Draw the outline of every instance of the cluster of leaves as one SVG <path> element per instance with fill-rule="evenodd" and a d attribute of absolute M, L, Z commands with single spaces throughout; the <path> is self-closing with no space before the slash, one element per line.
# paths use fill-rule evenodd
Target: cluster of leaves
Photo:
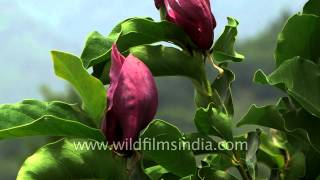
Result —
<path fill-rule="evenodd" d="M 256 72 L 255 82 L 274 86 L 289 94 L 281 99 L 277 105 L 261 107 L 253 106 L 238 125 L 252 124 L 272 128 L 271 132 L 258 130 L 250 132 L 238 137 L 233 134 L 232 125 L 234 111 L 231 87 L 236 75 L 227 67 L 230 62 L 241 62 L 245 57 L 234 50 L 238 21 L 228 17 L 228 22 L 223 33 L 212 48 L 211 56 L 224 70 L 224 74 L 209 82 L 206 75 L 204 55 L 192 42 L 185 32 L 172 23 L 166 21 L 156 22 L 149 18 L 131 18 L 121 22 L 106 37 L 95 31 L 89 34 L 81 57 L 58 51 L 51 52 L 56 75 L 68 81 L 81 96 L 82 106 L 60 102 L 43 102 L 35 100 L 26 100 L 16 104 L 0 105 L 0 139 L 39 135 L 64 137 L 62 139 L 41 148 L 26 160 L 19 171 L 17 179 L 115 179 L 171 179 L 240 179 L 258 179 L 262 177 L 273 179 L 295 179 L 301 177 L 315 178 L 320 172 L 315 164 L 319 159 L 320 142 L 316 128 L 319 124 L 320 112 L 320 78 L 320 55 L 318 50 L 320 39 L 319 33 L 320 27 L 320 5 L 317 0 L 311 0 L 306 5 L 303 12 L 290 18 L 279 38 L 278 47 L 276 51 L 277 69 L 268 77 L 261 71 Z M 104 85 L 108 85 L 111 56 L 111 46 L 115 42 L 122 54 L 126 55 L 130 53 L 142 60 L 149 68 L 154 76 L 185 76 L 193 82 L 196 91 L 195 100 L 198 106 L 194 119 L 198 132 L 186 134 L 173 125 L 163 120 L 154 120 L 141 132 L 140 137 L 169 142 L 179 142 L 183 145 L 201 138 L 217 146 L 217 139 L 227 142 L 247 141 L 247 150 L 220 151 L 216 150 L 211 151 L 201 150 L 197 151 L 186 148 L 175 150 L 141 150 L 142 160 L 127 174 L 128 163 L 122 157 L 114 156 L 110 149 L 98 150 L 75 149 L 74 143 L 85 142 L 104 142 L 105 138 L 99 129 L 106 106 L 106 89 Z M 198 166 L 196 161 L 199 155 L 205 155 Z M 263 169 L 267 169 L 267 175 L 262 175 Z M 239 170 L 235 174 L 232 170 L 234 167 Z M 93 74 L 87 73 L 92 68 Z"/>
<path fill-rule="evenodd" d="M 317 164 L 320 160 L 320 145 L 318 128 L 320 127 L 320 65 L 320 52 L 318 48 L 320 47 L 320 2 L 315 0 L 310 0 L 304 7 L 303 12 L 297 14 L 289 18 L 281 33 L 279 34 L 277 47 L 275 53 L 277 68 L 274 72 L 267 76 L 263 71 L 258 70 L 253 78 L 255 83 L 274 86 L 288 95 L 280 99 L 276 105 L 272 105 L 260 107 L 253 105 L 237 126 L 248 125 L 257 125 L 272 128 L 273 147 L 264 144 L 261 137 L 261 144 L 260 148 L 263 153 L 257 154 L 261 157 L 260 161 L 267 164 L 272 168 L 272 173 L 274 177 L 288 179 L 298 179 L 303 177 L 307 179 L 313 179 L 320 178 L 320 169 Z M 283 152 L 285 155 L 285 159 L 280 159 Z M 271 159 L 274 163 L 270 164 Z"/>
<path fill-rule="evenodd" d="M 200 95 L 220 103 L 211 103 L 208 108 L 200 108 L 196 114 L 195 121 L 201 133 L 185 134 L 172 124 L 162 120 L 155 120 L 141 133 L 140 138 L 154 138 L 158 141 L 179 142 L 185 142 L 194 140 L 199 137 L 204 138 L 216 144 L 207 134 L 215 135 L 232 140 L 232 134 L 230 121 L 233 113 L 233 109 L 230 85 L 234 79 L 233 73 L 227 69 L 224 77 L 215 81 L 212 86 L 216 87 L 213 92 L 203 92 L 202 88 L 208 84 L 205 73 L 203 52 L 190 50 L 196 48 L 185 32 L 173 24 L 166 21 L 156 22 L 149 18 L 130 18 L 118 24 L 107 37 L 95 32 L 91 33 L 88 37 L 81 58 L 68 53 L 57 51 L 51 52 L 56 75 L 70 83 L 78 93 L 82 101 L 82 106 L 60 102 L 43 102 L 36 100 L 27 100 L 14 104 L 0 105 L 0 112 L 0 139 L 42 135 L 49 136 L 62 137 L 64 138 L 41 148 L 26 160 L 19 171 L 17 179 L 110 179 L 115 176 L 119 179 L 137 178 L 157 179 L 163 177 L 183 178 L 195 175 L 198 171 L 196 164 L 195 154 L 200 154 L 209 152 L 193 152 L 187 148 L 175 151 L 155 150 L 146 150 L 140 152 L 143 156 L 141 167 L 137 167 L 128 178 L 127 165 L 123 158 L 114 156 L 111 150 L 81 150 L 75 149 L 74 143 L 83 142 L 104 142 L 105 138 L 100 131 L 100 124 L 106 108 L 106 90 L 105 86 L 109 81 L 108 76 L 110 68 L 110 55 L 112 43 L 116 43 L 120 51 L 125 55 L 130 53 L 142 60 L 150 69 L 154 76 L 185 76 L 192 80 L 198 87 Z M 240 61 L 244 58 L 233 50 L 236 36 L 238 22 L 230 17 L 225 31 L 219 39 L 212 54 L 219 62 L 224 63 L 229 59 L 236 61 Z M 200 172 L 205 174 L 213 172 L 218 176 L 230 176 L 222 171 L 206 167 Z M 177 45 L 173 47 L 154 43 L 165 42 Z M 216 130 L 208 128 L 212 125 L 206 123 L 219 126 Z M 87 72 L 90 68 L 94 69 L 92 75 Z M 217 116 L 221 121 L 213 121 Z M 219 94 L 225 93 L 223 97 Z"/>

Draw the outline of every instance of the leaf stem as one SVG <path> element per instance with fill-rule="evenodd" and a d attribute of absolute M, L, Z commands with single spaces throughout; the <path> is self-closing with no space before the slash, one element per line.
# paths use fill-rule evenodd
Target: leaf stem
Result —
<path fill-rule="evenodd" d="M 212 64 L 213 68 L 217 70 L 219 73 L 218 77 L 222 77 L 224 73 L 224 70 L 216 64 L 215 65 L 214 60 L 211 54 L 209 54 L 211 53 L 207 51 L 206 54 L 207 59 L 211 62 L 209 63 Z"/>
<path fill-rule="evenodd" d="M 241 160 L 239 156 L 239 153 L 237 151 L 233 150 L 234 157 L 238 165 L 237 164 L 237 168 L 239 172 L 244 180 L 251 180 L 251 177 L 250 177 L 245 169 L 245 168 L 241 162 Z"/>

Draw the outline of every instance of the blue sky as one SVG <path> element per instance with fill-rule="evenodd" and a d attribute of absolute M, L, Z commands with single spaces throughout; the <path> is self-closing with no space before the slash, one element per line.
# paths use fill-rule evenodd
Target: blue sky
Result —
<path fill-rule="evenodd" d="M 27 98 L 40 98 L 39 91 L 40 84 L 47 84 L 58 90 L 62 90 L 64 85 L 64 81 L 57 78 L 53 74 L 49 51 L 55 49 L 71 52 L 78 55 L 81 51 L 86 35 L 91 31 L 96 30 L 104 34 L 108 33 L 116 23 L 126 18 L 133 16 L 148 16 L 158 20 L 158 13 L 153 4 L 153 0 L 74 0 L 70 1 L 54 0 L 0 0 L 0 103 L 12 103 Z M 239 38 L 242 40 L 252 36 L 266 28 L 275 19 L 280 16 L 283 11 L 296 12 L 301 9 L 306 0 L 213 0 L 211 4 L 218 23 L 216 34 L 220 34 L 226 22 L 226 17 L 230 16 L 234 17 L 240 21 L 239 32 Z"/>

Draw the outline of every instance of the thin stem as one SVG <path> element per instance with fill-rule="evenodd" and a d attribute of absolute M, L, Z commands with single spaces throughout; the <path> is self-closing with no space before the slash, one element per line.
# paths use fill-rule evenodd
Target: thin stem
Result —
<path fill-rule="evenodd" d="M 244 180 L 251 180 L 251 179 L 246 170 L 245 169 L 245 168 L 241 162 L 239 155 L 237 151 L 233 150 L 234 157 L 236 162 L 237 162 L 237 168 L 239 172 Z"/>
<path fill-rule="evenodd" d="M 224 70 L 216 64 L 215 65 L 214 60 L 212 56 L 209 52 L 206 52 L 206 56 L 210 62 L 211 65 L 212 63 L 213 68 L 217 70 L 219 72 L 219 76 L 217 77 L 222 77 L 224 73 Z"/>
<path fill-rule="evenodd" d="M 205 67 L 206 57 L 205 55 L 201 55 L 202 65 L 201 63 L 201 68 L 199 74 L 200 78 L 199 81 L 195 80 L 193 80 L 193 82 L 195 89 L 195 96 L 196 94 L 195 101 L 197 106 L 200 107 L 207 107 L 209 103 L 214 102 L 212 98 L 212 94 L 213 94 L 211 86 L 210 81 L 208 81 L 207 74 Z"/>

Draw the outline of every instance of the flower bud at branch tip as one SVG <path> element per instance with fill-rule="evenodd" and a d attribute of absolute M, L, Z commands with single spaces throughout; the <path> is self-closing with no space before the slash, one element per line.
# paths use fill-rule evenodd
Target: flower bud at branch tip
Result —
<path fill-rule="evenodd" d="M 158 9 L 164 6 L 166 11 L 166 19 L 171 22 L 182 28 L 190 37 L 193 41 L 200 49 L 205 50 L 209 50 L 212 46 L 214 38 L 214 30 L 216 26 L 216 21 L 211 11 L 210 0 L 155 0 L 155 5 Z"/>
<path fill-rule="evenodd" d="M 102 131 L 106 137 L 109 144 L 123 142 L 130 139 L 130 140 L 135 141 L 138 137 L 141 130 L 145 128 L 154 117 L 158 106 L 158 95 L 155 81 L 148 67 L 140 60 L 132 55 L 125 57 L 120 53 L 115 45 L 113 44 L 111 56 L 111 66 L 109 75 L 110 77 L 110 86 L 107 93 L 108 106 L 105 118 L 102 124 Z M 120 153 L 127 153 L 125 150 Z"/>

